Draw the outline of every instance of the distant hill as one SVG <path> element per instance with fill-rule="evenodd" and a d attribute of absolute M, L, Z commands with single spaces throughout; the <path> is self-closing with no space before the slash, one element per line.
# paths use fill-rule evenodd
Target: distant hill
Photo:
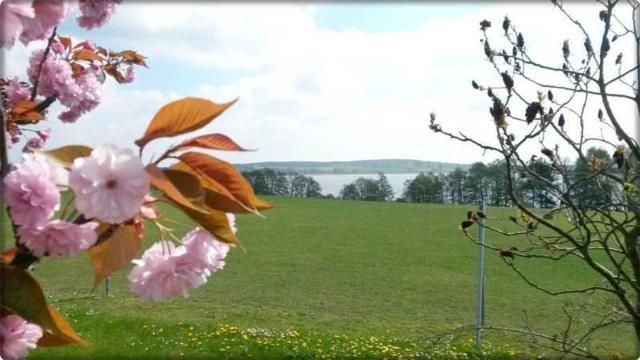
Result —
<path fill-rule="evenodd" d="M 286 172 L 294 172 L 304 174 L 368 174 L 381 172 L 386 174 L 415 173 L 423 172 L 446 173 L 453 171 L 457 166 L 465 170 L 470 166 L 467 164 L 460 164 L 440 162 L 403 159 L 384 159 L 382 160 L 333 161 L 331 162 L 314 162 L 300 161 L 278 162 L 261 162 L 241 164 L 234 164 L 241 171 L 247 171 L 268 168 L 279 171 Z"/>

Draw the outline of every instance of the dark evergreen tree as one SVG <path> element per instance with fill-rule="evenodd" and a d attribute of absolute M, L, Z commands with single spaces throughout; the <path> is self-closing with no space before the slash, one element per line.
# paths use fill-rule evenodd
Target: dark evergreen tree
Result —
<path fill-rule="evenodd" d="M 487 168 L 485 164 L 481 162 L 477 162 L 472 164 L 468 171 L 464 187 L 465 191 L 464 198 L 464 203 L 477 204 L 479 203 L 486 198 L 486 188 Z"/>
<path fill-rule="evenodd" d="M 380 200 L 385 201 L 389 201 L 393 200 L 395 194 L 391 186 L 388 181 L 387 177 L 383 173 L 379 173 L 378 176 L 378 184 L 379 190 Z"/>
<path fill-rule="evenodd" d="M 420 173 L 412 180 L 406 182 L 403 196 L 408 202 L 425 203 L 443 203 L 443 194 L 444 184 L 440 177 L 431 173 L 426 174 L 424 173 Z"/>
<path fill-rule="evenodd" d="M 464 185 L 466 180 L 467 174 L 464 170 L 460 168 L 456 168 L 453 172 L 449 173 L 446 177 L 447 188 L 449 192 L 449 196 L 450 202 L 456 204 L 460 204 L 464 202 Z"/>
<path fill-rule="evenodd" d="M 345 185 L 344 185 L 340 193 L 340 198 L 346 200 L 360 200 L 360 195 L 357 187 L 354 183 L 350 183 Z"/>
<path fill-rule="evenodd" d="M 592 147 L 587 150 L 585 159 L 577 159 L 574 172 L 574 190 L 576 201 L 580 206 L 601 208 L 611 204 L 614 187 L 613 182 L 602 176 L 593 176 L 598 171 L 607 171 L 611 172 L 613 170 L 606 170 L 605 167 L 612 163 L 609 153 L 604 149 Z"/>

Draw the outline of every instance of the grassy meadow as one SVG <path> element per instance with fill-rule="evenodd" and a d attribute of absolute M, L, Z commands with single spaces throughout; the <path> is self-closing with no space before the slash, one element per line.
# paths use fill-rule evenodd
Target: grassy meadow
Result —
<path fill-rule="evenodd" d="M 395 357 L 452 358 L 471 349 L 475 314 L 478 249 L 456 228 L 468 208 L 463 206 L 278 198 L 265 198 L 279 207 L 266 213 L 266 220 L 255 216 L 237 217 L 238 234 L 246 249 L 231 251 L 225 269 L 213 275 L 207 284 L 190 292 L 190 296 L 156 304 L 134 298 L 127 292 L 126 271 L 112 277 L 111 297 L 104 298 L 102 284 L 92 293 L 92 273 L 87 254 L 65 261 L 46 259 L 34 270 L 51 302 L 67 316 L 82 336 L 92 343 L 88 348 L 74 346 L 56 349 L 39 349 L 32 353 L 34 358 L 156 357 L 271 358 L 347 357 L 368 358 Z M 542 332 L 560 332 L 564 324 L 560 310 L 565 302 L 601 307 L 608 300 L 600 295 L 573 297 L 551 297 L 527 286 L 492 252 L 486 252 L 486 325 L 519 328 L 528 326 Z M 553 289 L 581 288 L 597 277 L 577 263 L 536 262 L 521 264 L 531 277 Z M 535 357 L 528 346 L 530 340 L 510 333 L 487 331 L 483 334 L 493 358 Z M 591 347 L 605 356 L 630 358 L 635 350 L 631 328 L 611 328 L 600 335 Z M 513 214 L 512 209 L 488 209 L 491 225 L 510 227 L 507 216 Z M 516 245 L 526 240 L 500 238 L 490 233 L 489 242 L 499 245 Z M 147 244 L 157 239 L 154 227 L 148 226 Z M 164 207 L 166 214 L 174 219 L 180 217 Z"/>

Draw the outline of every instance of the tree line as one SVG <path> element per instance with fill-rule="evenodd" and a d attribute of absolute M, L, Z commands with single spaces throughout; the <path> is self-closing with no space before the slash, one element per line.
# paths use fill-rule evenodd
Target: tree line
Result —
<path fill-rule="evenodd" d="M 360 177 L 343 187 L 338 195 L 340 199 L 368 201 L 392 201 L 418 203 L 477 204 L 484 200 L 488 206 L 512 207 L 508 191 L 507 170 L 504 160 L 497 160 L 486 164 L 482 162 L 474 163 L 466 170 L 459 167 L 449 173 L 441 174 L 430 172 L 421 172 L 416 177 L 405 182 L 402 194 L 397 198 L 384 173 L 379 173 L 377 178 Z M 577 160 L 572 167 L 572 174 L 575 184 L 568 190 L 577 203 L 587 206 L 604 206 L 611 203 L 612 195 L 616 189 L 614 183 L 603 183 L 603 179 L 592 178 L 593 167 L 611 163 L 615 160 L 605 150 L 598 148 L 589 148 L 585 157 Z M 321 186 L 313 177 L 295 173 L 287 173 L 265 168 L 241 173 L 251 184 L 256 194 L 289 197 L 335 197 L 332 195 L 323 195 Z M 537 178 L 526 176 L 523 170 L 515 180 L 515 191 L 530 207 L 551 208 L 558 205 L 558 200 L 539 179 L 551 183 L 556 183 L 560 181 L 554 174 L 552 161 L 544 157 L 533 155 L 527 165 Z M 610 171 L 615 171 L 613 166 Z"/>
<path fill-rule="evenodd" d="M 340 193 L 340 198 L 346 200 L 378 201 L 390 201 L 394 199 L 394 192 L 383 172 L 378 174 L 378 179 L 360 177 L 351 183 L 344 185 Z"/>
<path fill-rule="evenodd" d="M 252 186 L 256 194 L 261 195 L 270 195 L 288 197 L 301 197 L 305 198 L 322 197 L 322 190 L 320 185 L 313 177 L 295 173 L 286 173 L 267 168 L 242 172 L 242 174 L 249 182 Z"/>
<path fill-rule="evenodd" d="M 405 182 L 403 192 L 395 201 L 419 203 L 477 204 L 484 200 L 488 206 L 512 207 L 507 180 L 507 168 L 504 160 L 497 160 L 489 163 L 475 162 L 467 169 L 458 168 L 446 174 L 439 174 L 431 172 L 421 172 L 416 177 Z M 605 150 L 598 148 L 589 148 L 585 157 L 577 160 L 572 166 L 572 175 L 575 184 L 567 190 L 577 203 L 586 206 L 604 206 L 611 203 L 612 195 L 616 189 L 613 182 L 603 183 L 604 179 L 596 179 L 591 176 L 594 166 L 603 166 L 615 160 Z M 550 208 L 557 206 L 559 201 L 555 195 L 549 191 L 544 182 L 556 184 L 561 180 L 553 173 L 554 162 L 542 156 L 533 156 L 529 159 L 527 166 L 534 176 L 526 176 L 524 170 L 514 179 L 515 187 L 514 191 L 531 207 Z M 340 198 L 345 200 L 390 201 L 394 200 L 394 193 L 384 174 L 379 174 L 377 179 L 360 177 L 351 183 L 345 185 L 340 193 Z M 611 171 L 615 171 L 615 167 L 611 167 Z"/>

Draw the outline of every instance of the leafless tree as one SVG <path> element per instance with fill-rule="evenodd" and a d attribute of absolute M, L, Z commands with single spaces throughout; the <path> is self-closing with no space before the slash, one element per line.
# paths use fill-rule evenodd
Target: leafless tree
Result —
<path fill-rule="evenodd" d="M 504 159 L 507 168 L 506 181 L 510 199 L 519 214 L 510 218 L 517 225 L 509 230 L 494 225 L 487 219 L 486 229 L 505 236 L 526 237 L 527 246 L 518 248 L 489 245 L 526 284 L 549 295 L 604 293 L 613 302 L 604 310 L 586 317 L 586 309 L 564 309 L 567 326 L 563 334 L 552 336 L 538 333 L 530 329 L 502 329 L 530 335 L 542 346 L 567 354 L 583 357 L 594 357 L 588 346 L 589 339 L 599 330 L 615 324 L 626 323 L 633 325 L 638 344 L 640 339 L 640 146 L 623 120 L 631 115 L 640 115 L 640 94 L 638 90 L 640 47 L 640 3 L 636 0 L 597 0 L 599 9 L 592 15 L 601 21 L 601 31 L 591 33 L 561 2 L 552 0 L 552 5 L 581 33 L 582 43 L 564 42 L 561 48 L 548 49 L 559 60 L 553 64 L 544 64 L 527 51 L 526 36 L 506 16 L 498 27 L 485 20 L 480 23 L 482 51 L 497 74 L 495 82 L 487 85 L 473 81 L 472 86 L 489 99 L 490 107 L 486 121 L 493 121 L 496 135 L 490 139 L 476 138 L 462 131 L 450 130 L 438 123 L 434 112 L 430 119 L 430 130 L 455 140 L 473 144 L 486 152 L 492 152 Z M 523 261 L 558 262 L 578 258 L 578 264 L 596 275 L 597 281 L 575 289 L 549 289 L 530 277 L 519 265 Z M 522 178 L 545 191 L 553 205 L 551 209 L 534 209 L 522 194 Z M 586 202 L 578 194 L 578 189 L 588 183 L 594 192 L 611 192 L 606 201 Z M 460 226 L 470 240 L 479 243 L 467 230 L 479 219 L 487 215 L 470 212 Z M 587 151 L 594 147 L 605 149 L 612 157 L 598 157 Z M 592 319 L 577 333 L 574 323 Z M 575 171 L 578 161 L 586 165 L 587 171 Z M 622 43 L 628 44 L 621 53 Z"/>

